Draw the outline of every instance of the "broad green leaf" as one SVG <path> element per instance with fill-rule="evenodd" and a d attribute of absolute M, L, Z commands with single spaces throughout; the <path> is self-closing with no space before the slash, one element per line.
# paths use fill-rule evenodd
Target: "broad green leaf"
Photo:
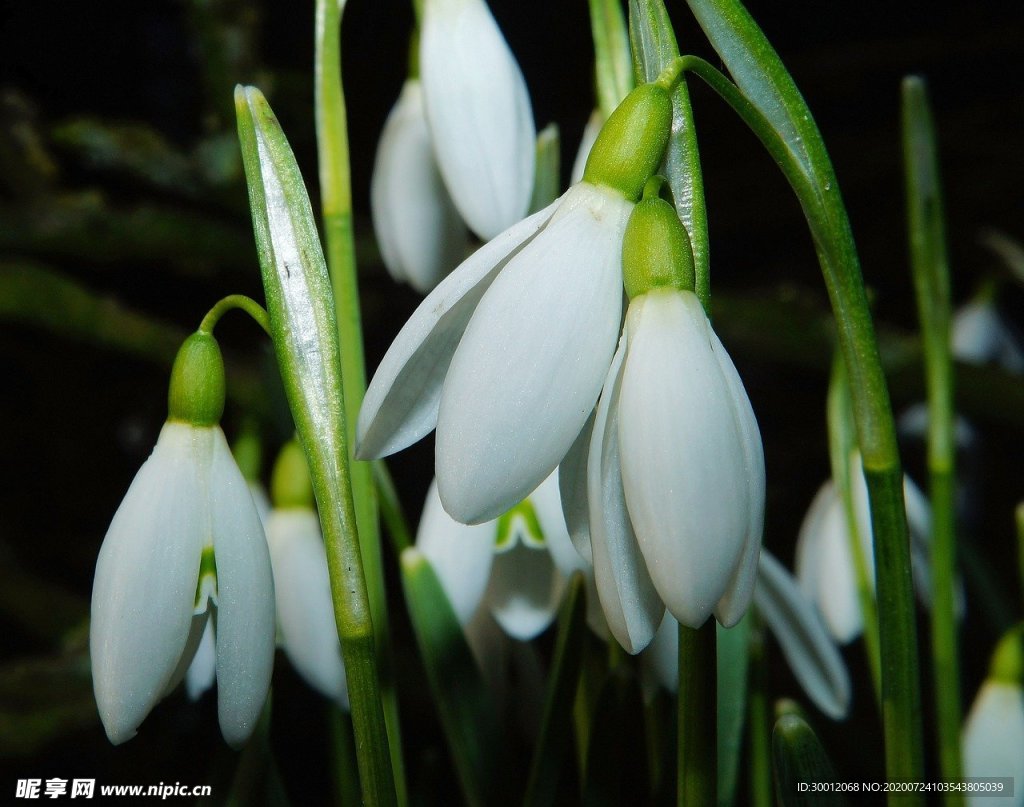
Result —
<path fill-rule="evenodd" d="M 490 804 L 502 792 L 498 781 L 502 772 L 502 740 L 494 704 L 453 610 L 429 561 L 414 546 L 402 552 L 400 563 L 404 594 L 413 630 L 427 674 L 428 681 L 466 802 L 474 807 Z M 505 792 L 498 800 L 508 800 Z"/>

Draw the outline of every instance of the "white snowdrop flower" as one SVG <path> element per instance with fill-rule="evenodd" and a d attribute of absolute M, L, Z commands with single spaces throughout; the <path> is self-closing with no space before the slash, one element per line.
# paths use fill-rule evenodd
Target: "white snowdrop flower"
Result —
<path fill-rule="evenodd" d="M 851 696 L 851 683 L 844 661 L 815 607 L 800 589 L 796 581 L 779 561 L 763 548 L 760 555 L 754 598 L 755 607 L 775 637 L 795 677 L 813 703 L 830 718 L 841 721 L 848 714 Z M 666 614 L 653 640 L 641 657 L 654 674 L 655 680 L 669 691 L 676 692 L 678 685 L 678 624 L 670 615 Z"/>
<path fill-rule="evenodd" d="M 693 263 L 688 238 L 671 205 L 654 197 L 637 204 L 629 224 L 622 257 L 626 291 L 631 298 L 621 340 L 610 366 L 592 425 L 583 431 L 564 462 L 562 488 L 567 523 L 582 556 L 593 558 L 598 594 L 612 634 L 628 652 L 637 653 L 651 641 L 666 609 L 682 624 L 699 628 L 712 613 L 728 627 L 744 615 L 752 597 L 762 530 L 765 489 L 764 462 L 759 430 L 742 383 L 693 290 Z"/>
<path fill-rule="evenodd" d="M 529 93 L 518 65 L 484 0 L 425 0 L 420 43 L 420 72 L 432 141 L 441 175 L 463 219 L 482 239 L 491 239 L 527 214 L 533 185 L 535 153 L 535 131 Z"/>
<path fill-rule="evenodd" d="M 574 184 L 582 180 L 588 158 L 600 130 L 604 122 L 604 118 L 600 111 L 595 109 L 591 114 L 584 128 L 570 174 L 570 182 Z"/>
<path fill-rule="evenodd" d="M 980 364 L 995 363 L 1011 373 L 1024 373 L 1024 351 L 998 311 L 991 295 L 984 295 L 961 307 L 955 314 L 952 326 L 953 353 L 956 358 L 967 363 Z"/>
<path fill-rule="evenodd" d="M 421 294 L 426 294 L 452 269 L 460 262 L 466 250 L 468 237 L 465 226 L 441 178 L 425 116 L 422 87 L 418 80 L 411 79 L 406 82 L 385 124 L 378 147 L 371 180 L 371 206 L 374 228 L 384 264 L 393 278 L 399 282 L 406 282 Z"/>
<path fill-rule="evenodd" d="M 95 694 L 102 722 L 111 741 L 117 744 L 131 738 L 152 707 L 182 679 L 212 616 L 216 626 L 215 659 L 220 727 L 228 744 L 238 747 L 250 736 L 264 703 L 272 669 L 274 637 L 273 582 L 265 537 L 247 485 L 237 466 L 218 423 L 223 406 L 223 366 L 217 344 L 209 334 L 196 333 L 183 344 L 172 373 L 169 414 L 153 452 L 137 474 L 112 521 L 99 554 L 93 587 L 90 644 Z"/>
<path fill-rule="evenodd" d="M 442 508 L 435 482 L 430 485 L 416 539 L 416 546 L 431 563 L 460 623 L 465 627 L 477 622 L 479 609 L 486 609 L 509 636 L 524 641 L 534 638 L 545 630 L 554 619 L 568 578 L 575 570 L 584 571 L 585 565 L 570 541 L 562 515 L 556 471 L 525 499 L 496 520 L 476 525 L 464 525 L 452 519 Z"/>
<path fill-rule="evenodd" d="M 428 296 L 399 333 L 370 383 L 357 423 L 358 454 L 362 459 L 387 455 L 410 445 L 436 427 L 436 472 L 439 495 L 446 511 L 461 523 L 480 523 L 499 517 L 535 489 L 558 465 L 585 423 L 597 399 L 618 336 L 622 309 L 621 254 L 623 233 L 635 200 L 663 152 L 672 113 L 666 90 L 653 84 L 636 89 L 608 121 L 593 151 L 587 176 L 553 204 L 503 232 L 465 261 Z"/>
<path fill-rule="evenodd" d="M 186 692 L 190 700 L 197 701 L 209 690 L 213 687 L 216 679 L 216 642 L 213 624 L 213 620 L 207 620 L 200 642 L 185 674 L 185 684 Z"/>
<path fill-rule="evenodd" d="M 1024 736 L 1024 647 L 1024 631 L 1019 625 L 1001 640 L 994 655 L 989 675 L 980 688 L 963 728 L 962 743 L 963 773 L 966 778 L 1012 778 L 1014 788 L 1013 797 L 972 795 L 968 799 L 969 805 L 1024 805 Z"/>
<path fill-rule="evenodd" d="M 848 643 L 860 635 L 863 625 L 847 516 L 834 482 L 830 480 L 819 489 L 803 521 L 797 541 L 795 567 L 797 576 L 804 591 L 818 606 L 832 635 L 841 643 Z M 924 495 L 908 477 L 904 476 L 904 496 L 910 536 L 911 559 L 915 588 L 926 605 L 931 600 L 930 566 L 930 538 L 931 520 L 930 507 Z M 867 487 L 864 479 L 859 453 L 854 452 L 850 461 L 850 474 L 857 531 L 862 552 L 874 583 L 873 540 Z"/>

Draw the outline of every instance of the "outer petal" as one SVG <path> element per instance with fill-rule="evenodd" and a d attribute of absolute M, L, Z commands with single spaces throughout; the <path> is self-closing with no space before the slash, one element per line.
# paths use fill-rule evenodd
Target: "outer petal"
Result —
<path fill-rule="evenodd" d="M 500 271 L 548 222 L 558 205 L 558 201 L 508 229 L 469 257 L 428 295 L 399 333 L 381 362 L 369 386 L 360 411 L 357 428 L 358 456 L 363 459 L 385 456 L 405 448 L 429 433 L 436 425 L 442 385 L 454 352 L 481 298 Z"/>
<path fill-rule="evenodd" d="M 702 625 L 729 587 L 739 565 L 751 526 L 750 487 L 742 432 L 733 413 L 732 394 L 715 357 L 710 326 L 695 294 L 656 289 L 631 301 L 626 324 L 630 345 L 624 368 L 619 414 L 623 486 L 633 526 L 653 581 L 668 610 L 681 623 L 693 628 Z"/>
<path fill-rule="evenodd" d="M 100 715 L 110 741 L 118 745 L 134 736 L 138 726 L 164 693 L 183 656 L 191 625 L 204 535 L 207 529 L 203 488 L 211 464 L 213 429 L 199 429 L 181 423 L 166 423 L 152 454 L 136 475 L 109 528 L 98 557 L 92 596 L 90 644 L 94 690 Z"/>
<path fill-rule="evenodd" d="M 437 495 L 436 479 L 430 484 L 416 538 L 416 546 L 430 562 L 461 624 L 467 625 L 480 604 L 490 578 L 497 526 L 493 523 L 469 526 L 456 522 L 445 512 Z"/>
<path fill-rule="evenodd" d="M 240 747 L 252 733 L 266 698 L 272 672 L 275 637 L 274 587 L 268 548 L 260 520 L 246 483 L 233 458 L 222 432 L 216 427 L 210 487 L 213 541 L 217 570 L 217 605 L 216 642 L 219 721 L 225 740 L 234 747 Z"/>
<path fill-rule="evenodd" d="M 1013 777 L 1015 785 L 1014 797 L 970 798 L 969 804 L 1024 805 L 1024 695 L 1020 686 L 988 679 L 981 687 L 964 726 L 962 741 L 964 776 L 969 778 L 992 777 Z"/>
<path fill-rule="evenodd" d="M 406 281 L 419 292 L 426 294 L 453 268 L 459 263 L 467 245 L 466 229 L 442 181 L 435 159 L 425 115 L 421 85 L 418 80 L 408 80 L 386 122 L 378 148 L 371 183 L 371 204 L 375 231 L 385 265 L 395 280 Z"/>
<path fill-rule="evenodd" d="M 664 606 L 637 543 L 626 504 L 620 465 L 619 434 L 619 400 L 624 362 L 627 351 L 627 337 L 624 333 L 613 359 L 596 414 L 588 464 L 588 499 L 590 503 L 591 542 L 597 591 L 610 631 L 623 648 L 633 654 L 638 653 L 650 643 L 664 614 Z"/>
<path fill-rule="evenodd" d="M 818 606 L 833 637 L 842 644 L 851 641 L 862 631 L 862 619 L 856 585 L 856 579 L 850 556 L 848 531 L 842 505 L 833 484 L 830 480 L 819 490 L 804 521 L 797 540 L 796 575 L 805 594 Z"/>
<path fill-rule="evenodd" d="M 585 126 L 572 168 L 570 182 L 574 184 L 582 180 L 589 154 L 604 123 L 604 119 L 600 111 L 596 109 L 591 113 Z"/>
<path fill-rule="evenodd" d="M 742 557 L 722 599 L 718 603 L 715 610 L 716 617 L 723 626 L 731 627 L 738 623 L 746 612 L 752 598 L 757 577 L 758 561 L 762 542 L 766 486 L 764 457 L 760 433 L 754 413 L 742 382 L 726 350 L 712 329 L 712 349 L 717 359 L 723 377 L 730 391 L 733 416 L 741 434 L 746 482 L 748 489 L 748 522 Z"/>
<path fill-rule="evenodd" d="M 466 523 L 478 523 L 498 516 L 524 498 L 548 476 L 567 453 L 594 406 L 615 345 L 621 316 L 621 244 L 626 222 L 633 205 L 614 192 L 581 183 L 567 193 L 547 228 L 512 260 L 483 297 L 455 353 L 443 386 L 436 439 L 436 468 L 440 497 L 450 515 Z"/>
<path fill-rule="evenodd" d="M 782 565 L 767 551 L 761 552 L 757 585 L 754 595 L 756 606 L 776 636 L 793 672 L 812 701 L 828 716 L 837 720 L 847 716 L 851 692 L 849 676 L 842 658 L 814 608 Z"/>
<path fill-rule="evenodd" d="M 657 682 L 667 691 L 674 694 L 678 691 L 678 648 L 679 624 L 670 614 L 666 612 L 651 643 L 642 657 L 649 666 Z"/>
<path fill-rule="evenodd" d="M 317 514 L 311 510 L 297 508 L 285 510 L 273 510 L 267 522 L 266 532 L 274 578 L 276 610 L 282 645 L 290 661 L 307 682 L 322 694 L 348 708 L 347 682 L 335 620 L 326 555 Z"/>
<path fill-rule="evenodd" d="M 530 101 L 523 75 L 484 0 L 426 0 L 420 44 L 420 66 L 428 118 L 440 170 L 456 204 L 469 226 L 484 239 L 491 238 L 527 214 L 534 179 L 535 135 Z"/>

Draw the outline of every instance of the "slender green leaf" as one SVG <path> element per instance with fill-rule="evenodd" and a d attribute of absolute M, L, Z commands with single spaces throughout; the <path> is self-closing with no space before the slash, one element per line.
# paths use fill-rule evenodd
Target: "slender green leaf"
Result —
<path fill-rule="evenodd" d="M 828 792 L 801 792 L 800 785 L 808 786 L 812 783 L 833 783 L 838 781 L 834 770 L 815 733 L 801 717 L 791 714 L 779 718 L 773 731 L 772 746 L 778 803 L 784 807 L 845 804 L 845 799 L 840 793 Z"/>
<path fill-rule="evenodd" d="M 530 208 L 531 212 L 536 212 L 551 204 L 560 195 L 561 189 L 560 164 L 560 134 L 557 124 L 551 123 L 538 133 L 536 145 L 535 177 Z"/>
<path fill-rule="evenodd" d="M 523 805 L 556 805 L 560 777 L 566 769 L 565 761 L 568 756 L 572 729 L 572 711 L 582 669 L 586 626 L 585 579 L 578 572 L 570 582 L 565 593 L 558 620 L 558 634 L 548 682 L 540 735 L 536 743 Z"/>
<path fill-rule="evenodd" d="M 634 79 L 628 31 L 620 0 L 589 0 L 591 26 L 595 52 L 595 75 L 599 109 L 605 120 L 634 86 Z"/>
<path fill-rule="evenodd" d="M 494 704 L 464 636 L 462 629 L 430 563 L 414 546 L 402 552 L 400 564 L 406 603 L 433 697 L 456 769 L 464 798 L 469 805 L 476 807 L 507 800 L 508 794 L 499 783 L 502 774 L 502 740 Z"/>
<path fill-rule="evenodd" d="M 710 269 L 709 242 L 702 174 L 695 126 L 686 82 L 681 78 L 673 92 L 673 114 L 672 131 L 666 151 L 662 172 L 667 177 L 677 212 L 689 235 L 694 256 L 697 294 L 707 310 L 710 297 Z M 629 31 L 637 82 L 652 82 L 679 54 L 676 38 L 663 0 L 630 0 Z"/>
<path fill-rule="evenodd" d="M 717 656 L 718 660 L 717 700 L 718 720 L 718 804 L 722 807 L 728 807 L 735 802 L 740 760 L 742 751 L 747 702 L 748 674 L 752 617 L 749 612 L 735 627 L 728 629 L 718 626 Z"/>
<path fill-rule="evenodd" d="M 237 88 L 235 96 L 238 126 L 271 328 L 286 393 L 298 433 L 306 453 L 325 538 L 335 611 L 347 674 L 364 801 L 369 805 L 396 803 L 388 737 L 383 715 L 373 624 L 364 576 L 351 484 L 339 344 L 331 285 L 308 196 L 292 151 L 266 99 L 255 88 Z"/>
<path fill-rule="evenodd" d="M 911 265 L 921 327 L 928 395 L 928 426 L 927 451 L 932 512 L 932 657 L 934 681 L 942 683 L 935 688 L 940 770 L 945 781 L 960 781 L 962 774 L 960 743 L 961 710 L 957 634 L 957 554 L 955 503 L 955 415 L 953 405 L 953 381 L 950 282 L 935 132 L 923 79 L 911 76 L 904 79 L 902 90 L 903 112 L 903 138 Z M 947 804 L 963 804 L 962 794 L 948 793 L 943 801 Z"/>

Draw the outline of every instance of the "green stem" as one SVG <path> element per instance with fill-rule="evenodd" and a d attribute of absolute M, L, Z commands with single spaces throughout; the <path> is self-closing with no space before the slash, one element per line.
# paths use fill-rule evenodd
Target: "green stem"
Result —
<path fill-rule="evenodd" d="M 763 622 L 757 618 L 751 634 L 749 668 L 750 689 L 748 699 L 749 709 L 750 751 L 751 756 L 750 769 L 751 804 L 755 807 L 772 807 L 772 766 L 770 742 L 771 728 L 771 718 L 767 692 L 767 676 L 766 653 Z"/>
<path fill-rule="evenodd" d="M 391 538 L 394 551 L 398 556 L 405 549 L 413 545 L 412 534 L 406 520 L 396 488 L 387 466 L 383 460 L 379 460 L 372 463 L 377 488 L 378 498 L 384 523 Z"/>
<path fill-rule="evenodd" d="M 837 326 L 839 343 L 850 379 L 853 409 L 870 500 L 875 552 L 887 776 L 892 782 L 923 781 L 924 771 L 917 636 L 911 575 L 908 533 L 903 498 L 903 479 L 889 394 L 882 368 L 866 293 L 850 225 L 830 159 L 808 111 L 803 115 L 805 125 L 814 129 L 814 137 L 803 136 L 801 143 L 806 152 L 806 163 L 801 161 L 771 124 L 728 79 L 706 61 L 684 56 L 685 68 L 698 75 L 727 101 L 759 138 L 781 168 L 799 200 L 811 232 Z M 798 95 L 788 101 L 806 111 L 806 106 Z M 922 804 L 920 797 L 910 797 L 910 804 Z M 906 798 L 892 802 L 908 807 Z"/>
<path fill-rule="evenodd" d="M 852 468 L 856 450 L 856 435 L 850 403 L 850 391 L 842 357 L 837 354 L 834 360 L 828 395 L 827 415 L 831 469 L 833 483 L 841 501 L 847 530 L 848 546 L 852 562 L 863 626 L 863 638 L 877 703 L 881 709 L 881 668 L 878 615 L 875 599 L 874 572 L 864 551 L 864 544 L 853 492 L 854 480 L 852 475 L 860 472 L 860 467 Z"/>
<path fill-rule="evenodd" d="M 317 137 L 327 264 L 333 288 L 340 346 L 348 444 L 354 452 L 356 423 L 366 387 L 366 377 L 354 243 L 347 124 L 341 72 L 341 11 L 337 0 L 316 0 L 315 82 Z M 406 794 L 399 722 L 390 645 L 376 494 L 370 463 L 357 461 L 350 452 L 351 480 L 362 559 L 364 564 L 381 681 L 382 697 L 398 803 L 405 804 Z"/>
<path fill-rule="evenodd" d="M 198 330 L 203 333 L 211 333 L 222 316 L 230 310 L 235 309 L 243 310 L 259 325 L 268 336 L 272 336 L 270 328 L 269 315 L 263 307 L 249 297 L 239 294 L 233 294 L 225 297 L 218 301 L 209 311 L 203 319 Z"/>
<path fill-rule="evenodd" d="M 934 130 L 923 80 L 908 76 L 903 83 L 903 138 L 911 263 L 921 325 L 928 399 L 928 459 L 933 536 L 932 553 L 933 600 L 932 605 L 932 657 L 937 713 L 940 771 L 945 781 L 959 781 L 962 776 L 960 745 L 961 704 L 957 640 L 956 599 L 955 456 L 950 284 Z M 963 804 L 962 794 L 949 793 L 943 799 L 947 805 Z"/>
<path fill-rule="evenodd" d="M 677 803 L 680 807 L 699 807 L 717 803 L 717 626 L 714 619 L 709 619 L 700 629 L 693 629 L 679 625 L 679 683 L 677 725 L 678 740 Z"/>

